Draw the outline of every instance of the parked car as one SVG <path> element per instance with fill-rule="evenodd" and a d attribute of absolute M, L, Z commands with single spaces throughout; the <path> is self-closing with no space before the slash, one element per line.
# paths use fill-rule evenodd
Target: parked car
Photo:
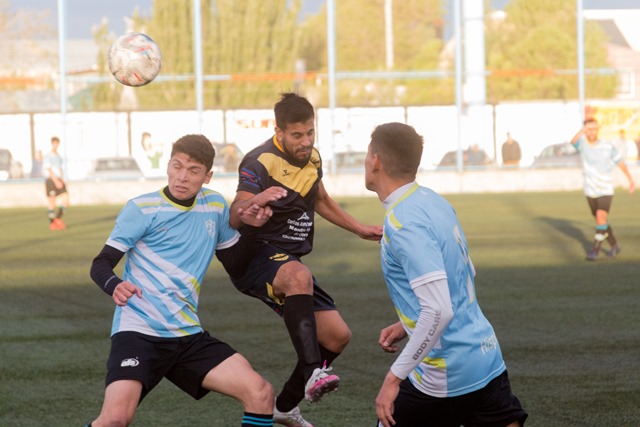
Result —
<path fill-rule="evenodd" d="M 214 159 L 213 170 L 216 173 L 233 173 L 237 172 L 238 166 L 244 155 L 235 143 L 218 143 L 214 142 L 213 144 L 216 154 Z"/>
<path fill-rule="evenodd" d="M 332 154 L 323 159 L 323 169 L 327 172 L 332 171 L 332 164 L 335 160 L 335 171 L 342 173 L 356 172 L 358 173 L 364 171 L 364 163 L 367 152 L 365 151 L 341 151 Z"/>
<path fill-rule="evenodd" d="M 22 163 L 14 160 L 10 150 L 4 148 L 0 148 L 0 181 L 5 181 L 9 179 L 24 178 L 24 173 Z"/>
<path fill-rule="evenodd" d="M 492 161 L 489 155 L 482 149 L 478 148 L 474 150 L 469 149 L 463 150 L 463 165 L 466 167 L 470 166 L 475 168 L 485 166 L 492 164 Z M 437 165 L 437 169 L 450 169 L 457 166 L 457 149 L 446 153 Z"/>
<path fill-rule="evenodd" d="M 536 156 L 531 166 L 534 167 L 577 167 L 581 166 L 581 160 L 580 155 L 574 146 L 568 142 L 562 142 L 564 143 L 553 144 L 546 147 L 541 151 L 540 155 Z"/>
<path fill-rule="evenodd" d="M 142 171 L 136 160 L 132 157 L 104 157 L 94 160 L 92 168 L 88 175 L 88 178 L 95 179 L 142 179 L 144 176 Z"/>

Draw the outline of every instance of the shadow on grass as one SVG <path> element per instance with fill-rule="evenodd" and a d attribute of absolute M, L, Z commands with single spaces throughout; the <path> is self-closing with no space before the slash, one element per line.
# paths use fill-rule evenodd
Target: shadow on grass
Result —
<path fill-rule="evenodd" d="M 560 218 L 544 217 L 537 217 L 536 220 L 550 226 L 561 233 L 579 242 L 582 246 L 585 252 L 589 251 L 591 247 L 591 242 L 585 235 L 582 229 L 577 227 L 573 221 Z"/>

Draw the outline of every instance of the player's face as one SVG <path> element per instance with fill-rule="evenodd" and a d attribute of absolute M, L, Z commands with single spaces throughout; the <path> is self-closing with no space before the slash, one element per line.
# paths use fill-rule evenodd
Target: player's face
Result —
<path fill-rule="evenodd" d="M 315 141 L 315 126 L 314 119 L 312 118 L 305 122 L 293 123 L 288 123 L 285 130 L 275 127 L 277 139 L 287 153 L 299 161 L 309 161 Z"/>
<path fill-rule="evenodd" d="M 212 171 L 207 171 L 203 164 L 193 160 L 187 155 L 183 153 L 176 153 L 170 160 L 167 168 L 169 191 L 177 200 L 186 200 L 196 195 L 200 190 L 203 184 L 209 183 L 212 176 Z"/>
<path fill-rule="evenodd" d="M 374 168 L 375 158 L 372 152 L 370 144 L 365 158 L 364 164 L 365 170 L 365 186 L 368 190 L 376 192 L 375 186 L 373 170 Z"/>
<path fill-rule="evenodd" d="M 590 122 L 585 125 L 584 129 L 584 133 L 588 141 L 593 142 L 595 142 L 598 138 L 599 128 L 599 124 L 596 122 Z"/>

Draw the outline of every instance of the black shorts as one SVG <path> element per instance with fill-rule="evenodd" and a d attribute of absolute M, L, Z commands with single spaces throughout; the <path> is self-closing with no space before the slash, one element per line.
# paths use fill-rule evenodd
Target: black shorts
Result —
<path fill-rule="evenodd" d="M 518 399 L 512 392 L 506 370 L 481 389 L 464 395 L 446 398 L 437 398 L 426 395 L 415 388 L 407 378 L 401 384 L 399 394 L 394 403 L 394 418 L 396 422 L 395 427 L 457 427 L 461 426 L 470 427 L 504 427 L 515 421 L 519 421 L 522 427 L 528 415 L 522 407 Z"/>
<path fill-rule="evenodd" d="M 289 262 L 296 261 L 301 262 L 300 258 L 274 246 L 266 242 L 260 242 L 253 259 L 247 269 L 244 275 L 240 278 L 231 278 L 236 288 L 243 293 L 261 300 L 265 303 L 279 315 L 283 316 L 283 310 L 284 300 L 278 298 L 274 295 L 272 285 L 274 279 L 280 267 Z M 313 299 L 315 311 L 336 310 L 336 306 L 331 296 L 320 287 L 315 277 L 313 277 Z"/>
<path fill-rule="evenodd" d="M 587 197 L 587 200 L 593 216 L 595 216 L 597 210 L 601 210 L 609 212 L 612 202 L 614 196 L 603 196 L 595 198 Z"/>
<path fill-rule="evenodd" d="M 202 382 L 209 371 L 237 352 L 227 344 L 211 336 L 206 332 L 175 338 L 162 338 L 127 331 L 117 333 L 111 337 L 111 348 L 107 365 L 106 386 L 117 380 L 137 380 L 144 384 L 140 401 L 165 377 L 181 389 L 196 399 L 200 399 L 210 392 L 202 387 Z"/>
<path fill-rule="evenodd" d="M 67 192 L 66 185 L 64 182 L 62 188 L 56 188 L 55 184 L 51 178 L 47 178 L 45 183 L 46 191 L 46 195 L 49 197 L 55 197 Z"/>

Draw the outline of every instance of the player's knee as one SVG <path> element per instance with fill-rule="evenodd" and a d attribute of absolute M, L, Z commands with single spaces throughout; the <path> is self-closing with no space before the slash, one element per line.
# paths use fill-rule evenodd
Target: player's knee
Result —
<path fill-rule="evenodd" d="M 339 349 L 338 353 L 342 352 L 350 342 L 352 337 L 352 333 L 349 328 L 345 325 L 345 327 L 340 329 L 337 333 L 336 340 L 336 344 L 338 349 Z"/>
<path fill-rule="evenodd" d="M 313 292 L 313 278 L 310 270 L 302 264 L 298 262 L 289 262 L 279 269 L 274 282 L 274 287 L 286 295 L 303 294 L 307 294 L 311 295 Z"/>
<path fill-rule="evenodd" d="M 258 380 L 254 381 L 255 384 L 247 390 L 248 394 L 246 398 L 246 408 L 252 412 L 263 413 L 269 413 L 273 410 L 274 394 L 273 385 L 258 375 Z"/>

